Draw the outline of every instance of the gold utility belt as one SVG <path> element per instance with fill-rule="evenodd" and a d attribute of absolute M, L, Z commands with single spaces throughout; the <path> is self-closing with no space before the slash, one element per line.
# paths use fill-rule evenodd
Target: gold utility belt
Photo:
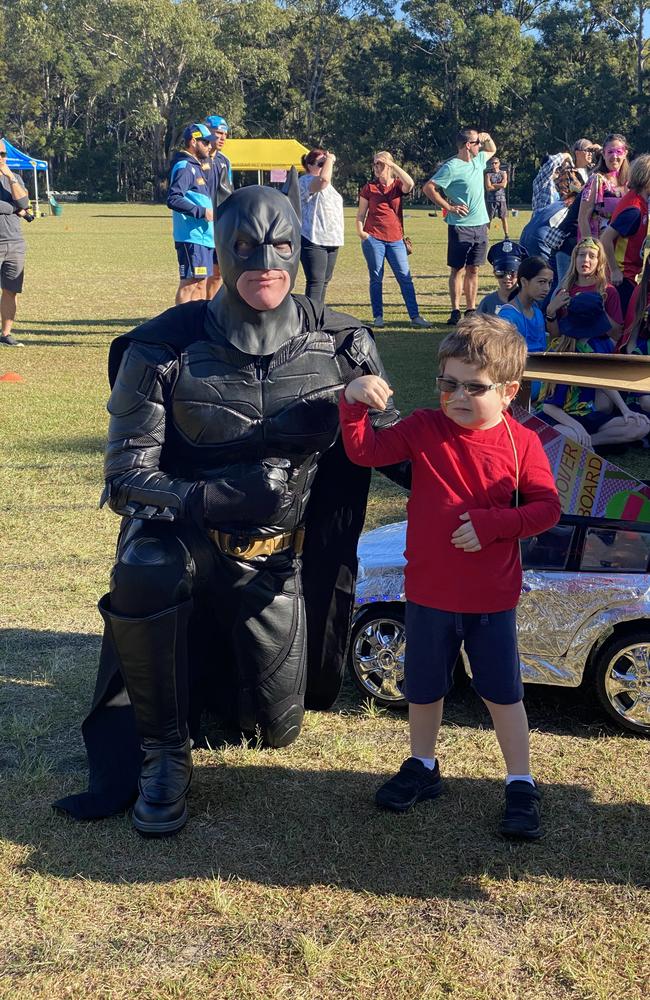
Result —
<path fill-rule="evenodd" d="M 297 555 L 302 554 L 305 529 L 301 526 L 289 532 L 264 537 L 260 536 L 252 536 L 236 533 L 229 533 L 218 530 L 209 530 L 208 534 L 214 543 L 221 552 L 229 556 L 240 559 L 251 560 L 259 556 L 267 556 L 290 549 Z"/>

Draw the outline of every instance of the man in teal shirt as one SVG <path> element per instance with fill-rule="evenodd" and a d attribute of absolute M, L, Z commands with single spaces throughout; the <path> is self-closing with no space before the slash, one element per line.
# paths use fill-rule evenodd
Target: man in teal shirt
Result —
<path fill-rule="evenodd" d="M 479 267 L 486 261 L 489 219 L 484 196 L 484 174 L 488 160 L 495 155 L 496 147 L 489 133 L 466 128 L 458 132 L 456 139 L 457 151 L 455 156 L 444 162 L 423 188 L 425 195 L 446 212 L 445 220 L 448 225 L 448 242 L 447 263 L 450 268 L 449 289 L 452 310 L 447 325 L 455 325 L 461 318 L 460 306 L 461 292 L 464 291 L 466 306 L 465 315 L 473 313 L 476 307 Z"/>

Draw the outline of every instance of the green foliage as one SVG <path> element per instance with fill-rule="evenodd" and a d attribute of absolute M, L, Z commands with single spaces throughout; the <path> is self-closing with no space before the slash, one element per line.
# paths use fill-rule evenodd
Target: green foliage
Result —
<path fill-rule="evenodd" d="M 511 179 L 511 196 L 528 198 L 530 178 L 543 154 L 572 144 L 577 135 L 601 137 L 613 127 L 640 144 L 647 134 L 649 105 L 642 17 L 647 0 L 439 0 L 405 0 L 399 9 L 392 0 L 125 0 L 5 0 L 0 11 L 0 123 L 11 140 L 51 159 L 56 186 L 80 188 L 87 197 L 164 198 L 169 157 L 185 124 L 215 111 L 227 115 L 236 136 L 294 136 L 307 144 L 331 145 L 338 153 L 337 180 L 351 198 L 365 176 L 373 149 L 388 147 L 421 178 L 453 150 L 453 134 L 459 124 L 476 124 L 494 133 L 502 156 L 520 168 Z"/>

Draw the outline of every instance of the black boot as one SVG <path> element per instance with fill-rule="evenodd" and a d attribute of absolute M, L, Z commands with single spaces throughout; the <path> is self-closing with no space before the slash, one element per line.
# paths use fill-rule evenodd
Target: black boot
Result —
<path fill-rule="evenodd" d="M 163 836 L 175 833 L 183 827 L 187 819 L 186 795 L 191 781 L 192 767 L 191 749 L 187 726 L 188 706 L 187 624 L 192 608 L 192 600 L 145 618 L 130 618 L 110 611 L 109 600 L 105 597 L 99 602 L 99 609 L 110 632 L 118 655 L 120 668 L 134 711 L 144 753 L 139 782 L 140 794 L 133 809 L 133 825 L 140 834 L 151 836 Z"/>

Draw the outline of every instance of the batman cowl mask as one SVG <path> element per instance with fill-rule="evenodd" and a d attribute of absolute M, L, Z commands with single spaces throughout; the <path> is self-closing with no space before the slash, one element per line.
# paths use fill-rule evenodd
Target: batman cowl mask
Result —
<path fill-rule="evenodd" d="M 217 257 L 224 284 L 207 308 L 207 332 L 215 331 L 244 353 L 257 356 L 273 354 L 286 340 L 300 332 L 301 324 L 298 310 L 290 294 L 298 272 L 300 256 L 300 221 L 290 197 L 274 189 L 257 185 L 238 189 L 219 207 L 215 229 Z M 255 309 L 244 300 L 237 289 L 237 282 L 246 271 L 281 270 L 289 275 L 287 291 L 282 301 L 273 309 Z"/>

